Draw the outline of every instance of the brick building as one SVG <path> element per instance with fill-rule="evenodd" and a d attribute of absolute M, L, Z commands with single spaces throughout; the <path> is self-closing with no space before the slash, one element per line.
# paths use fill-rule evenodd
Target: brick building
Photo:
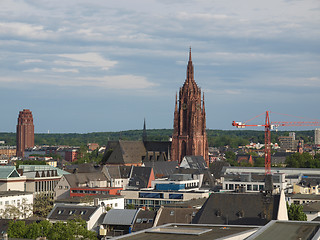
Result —
<path fill-rule="evenodd" d="M 34 145 L 34 129 L 32 112 L 28 109 L 24 109 L 24 110 L 19 112 L 18 122 L 17 127 L 17 133 L 16 131 L 17 137 L 17 146 L 16 153 L 18 157 L 24 157 L 24 150 L 27 148 L 33 147 Z"/>

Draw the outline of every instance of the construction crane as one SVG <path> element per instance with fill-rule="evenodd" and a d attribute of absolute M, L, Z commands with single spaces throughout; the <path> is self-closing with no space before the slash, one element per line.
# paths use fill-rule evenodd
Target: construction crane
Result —
<path fill-rule="evenodd" d="M 271 130 L 275 129 L 280 126 L 320 126 L 320 121 L 304 121 L 292 122 L 280 121 L 270 122 L 269 113 L 271 113 L 270 111 L 266 111 L 265 114 L 265 124 L 257 125 L 259 124 L 247 124 L 247 122 L 248 122 L 264 114 L 265 113 L 263 113 L 243 123 L 234 121 L 233 120 L 232 125 L 238 128 L 253 127 L 265 127 L 265 175 L 267 175 L 271 174 Z"/>

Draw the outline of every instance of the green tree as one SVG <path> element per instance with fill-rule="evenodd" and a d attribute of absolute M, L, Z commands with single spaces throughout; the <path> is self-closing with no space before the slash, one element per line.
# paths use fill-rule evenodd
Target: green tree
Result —
<path fill-rule="evenodd" d="M 26 234 L 27 228 L 24 221 L 10 221 L 8 227 L 7 234 L 8 232 L 8 237 L 13 238 L 24 238 L 25 234 Z"/>
<path fill-rule="evenodd" d="M 41 194 L 37 194 L 34 200 L 33 209 L 34 214 L 41 217 L 47 217 L 53 207 L 53 199 L 49 196 L 43 193 L 39 193 Z"/>
<path fill-rule="evenodd" d="M 36 239 L 36 238 L 41 236 L 41 229 L 39 224 L 35 222 L 34 222 L 31 224 L 27 225 L 27 229 L 25 234 L 24 237 L 30 239 Z"/>
<path fill-rule="evenodd" d="M 303 210 L 303 206 L 301 205 L 296 204 L 292 204 L 289 206 L 288 202 L 287 204 L 288 216 L 289 220 L 302 221 L 307 221 L 307 217 L 305 213 L 301 210 Z"/>
<path fill-rule="evenodd" d="M 316 159 L 311 155 L 309 153 L 305 152 L 306 153 L 294 153 L 287 157 L 285 162 L 287 167 L 298 168 L 319 168 L 320 166 L 320 161 Z"/>
<path fill-rule="evenodd" d="M 257 157 L 259 158 L 255 158 L 254 165 L 254 167 L 264 167 L 265 165 L 265 158 L 261 157 Z"/>

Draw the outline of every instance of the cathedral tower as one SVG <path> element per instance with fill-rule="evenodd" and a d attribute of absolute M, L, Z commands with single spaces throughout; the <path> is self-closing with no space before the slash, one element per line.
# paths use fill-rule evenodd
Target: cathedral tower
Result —
<path fill-rule="evenodd" d="M 181 162 L 184 156 L 203 156 L 207 164 L 209 163 L 208 148 L 206 129 L 206 117 L 204 99 L 204 95 L 201 97 L 201 89 L 197 85 L 194 79 L 194 72 L 191 55 L 191 49 L 190 47 L 189 59 L 187 69 L 186 79 L 183 86 L 179 89 L 179 101 L 176 94 L 174 117 L 174 130 L 172 138 L 172 151 L 171 160 L 177 160 Z"/>
<path fill-rule="evenodd" d="M 34 145 L 34 129 L 32 112 L 28 109 L 24 109 L 24 110 L 19 112 L 18 122 L 17 127 L 17 133 L 16 131 L 17 137 L 17 146 L 16 151 L 17 151 L 16 155 L 19 157 L 23 157 L 24 155 L 24 150 L 27 148 L 33 147 Z"/>

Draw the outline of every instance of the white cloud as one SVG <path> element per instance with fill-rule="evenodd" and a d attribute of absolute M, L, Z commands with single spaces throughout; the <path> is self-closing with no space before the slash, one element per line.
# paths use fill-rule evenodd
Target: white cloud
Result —
<path fill-rule="evenodd" d="M 26 59 L 21 62 L 22 63 L 40 63 L 44 61 L 40 59 L 39 59 Z"/>
<path fill-rule="evenodd" d="M 6 35 L 19 37 L 23 37 L 33 39 L 45 39 L 49 37 L 54 37 L 54 35 L 52 35 L 52 31 L 48 30 L 45 30 L 44 26 L 40 25 L 30 24 L 18 22 L 0 22 L 0 34 L 2 35 Z"/>
<path fill-rule="evenodd" d="M 50 69 L 54 72 L 61 73 L 71 72 L 72 73 L 79 73 L 79 70 L 77 69 L 69 69 L 55 68 Z"/>
<path fill-rule="evenodd" d="M 138 90 L 151 89 L 154 87 L 158 86 L 158 84 L 148 81 L 145 77 L 141 76 L 129 75 L 119 75 L 117 76 L 89 77 L 73 78 L 67 78 L 52 76 L 45 76 L 29 78 L 29 77 L 20 78 L 16 77 L 9 78 L 3 77 L 0 78 L 0 83 L 21 83 L 30 85 L 31 84 L 39 84 L 46 85 L 80 87 L 94 87 L 117 90 Z M 42 69 L 37 69 L 39 70 L 29 71 L 30 72 L 37 72 Z M 20 87 L 21 85 L 16 86 Z"/>
<path fill-rule="evenodd" d="M 56 64 L 72 66 L 81 67 L 98 67 L 104 70 L 107 70 L 114 66 L 119 62 L 115 61 L 114 61 L 103 58 L 100 54 L 92 52 L 88 53 L 78 54 L 63 54 L 57 55 L 60 57 L 70 59 L 74 61 L 66 60 L 59 60 L 55 61 Z"/>
<path fill-rule="evenodd" d="M 43 72 L 46 70 L 44 69 L 38 68 L 34 68 L 32 69 L 25 70 L 22 72 L 26 72 L 37 73 Z"/>

